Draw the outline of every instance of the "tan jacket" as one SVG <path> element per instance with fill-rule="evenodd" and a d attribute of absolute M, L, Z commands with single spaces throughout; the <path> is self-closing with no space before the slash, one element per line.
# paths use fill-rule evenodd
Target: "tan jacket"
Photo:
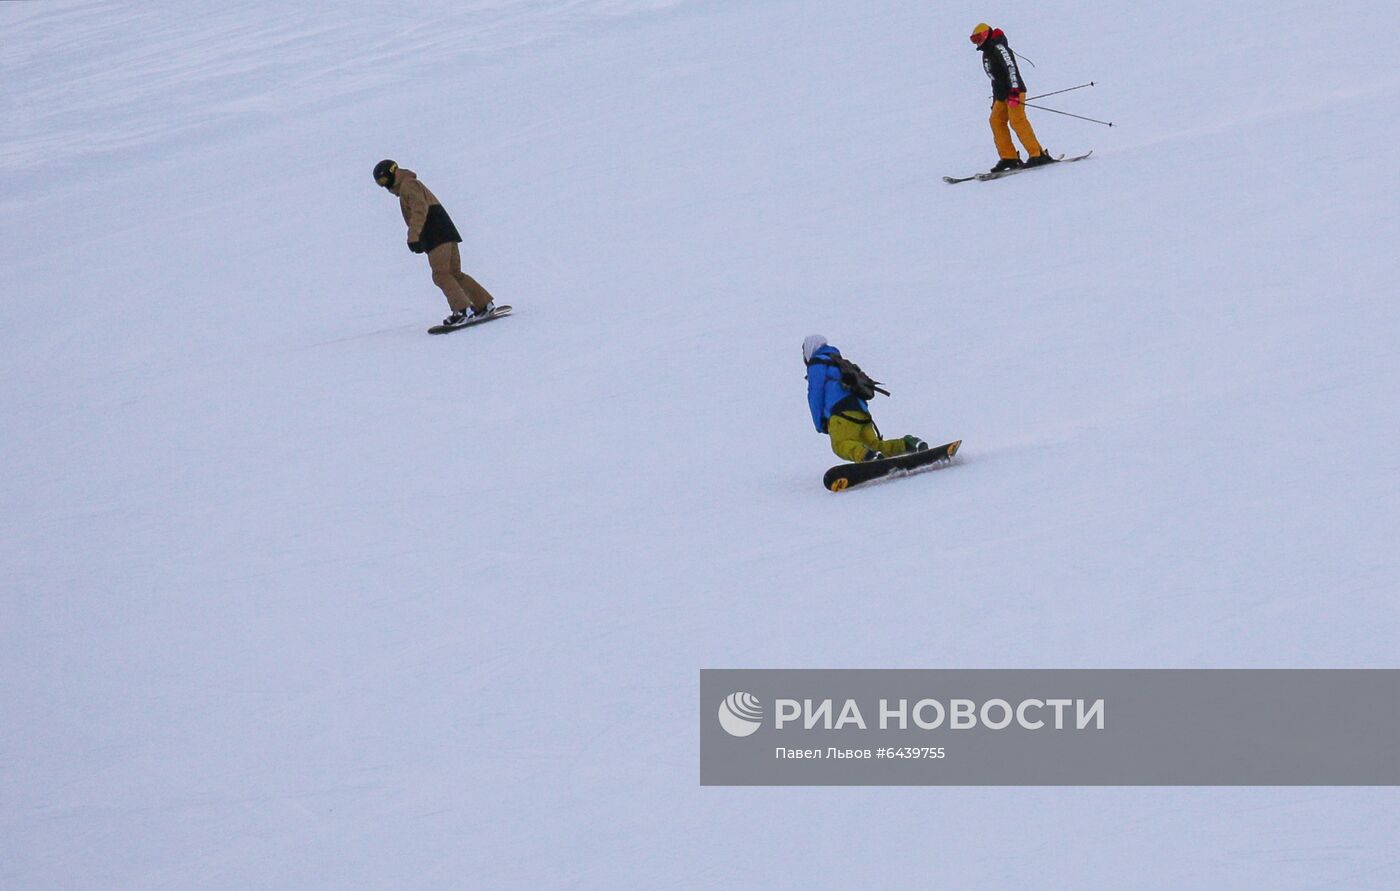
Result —
<path fill-rule="evenodd" d="M 408 241 L 412 242 L 420 240 L 427 217 L 429 207 L 439 203 L 433 194 L 417 177 L 415 172 L 400 167 L 396 173 L 395 183 L 389 191 L 399 197 L 403 218 L 408 227 Z"/>
<path fill-rule="evenodd" d="M 413 171 L 399 167 L 391 192 L 399 197 L 403 218 L 408 228 L 407 241 L 411 244 L 418 241 L 425 253 L 444 243 L 458 243 L 462 240 L 450 217 L 434 195 L 417 177 Z"/>

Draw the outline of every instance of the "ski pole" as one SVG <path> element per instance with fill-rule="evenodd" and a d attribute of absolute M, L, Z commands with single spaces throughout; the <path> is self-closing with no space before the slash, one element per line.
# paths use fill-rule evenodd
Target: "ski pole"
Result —
<path fill-rule="evenodd" d="M 1083 116 L 1035 105 L 1027 103 L 1022 103 L 1027 107 L 1034 108 L 1083 120 L 1111 127 L 1115 125 L 1111 122 L 1107 122 Z"/>
<path fill-rule="evenodd" d="M 1038 95 L 1034 97 L 1029 97 L 1025 101 L 1032 101 L 1066 92 L 1096 85 L 1095 82 L 1088 82 L 1088 83 L 1043 94 Z"/>

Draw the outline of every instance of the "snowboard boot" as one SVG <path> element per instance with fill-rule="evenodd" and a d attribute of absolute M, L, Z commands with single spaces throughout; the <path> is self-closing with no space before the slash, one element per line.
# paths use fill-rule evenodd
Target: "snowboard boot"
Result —
<path fill-rule="evenodd" d="M 989 171 L 993 173 L 999 173 L 1004 171 L 1017 169 L 1023 166 L 1019 156 L 1012 158 L 1003 158 Z"/>
<path fill-rule="evenodd" d="M 1025 162 L 1024 166 L 1028 168 L 1042 166 L 1058 162 L 1058 159 L 1054 157 L 1045 149 L 1040 155 L 1030 158 Z"/>
<path fill-rule="evenodd" d="M 882 460 L 886 457 L 881 452 L 867 448 L 863 461 L 866 462 Z"/>
<path fill-rule="evenodd" d="M 906 452 L 916 452 L 928 450 L 929 446 L 928 443 L 914 435 L 907 435 L 902 438 L 905 445 Z"/>
<path fill-rule="evenodd" d="M 478 321 L 487 318 L 495 311 L 494 301 L 490 301 L 487 306 L 478 312 L 473 309 L 468 318 L 469 321 Z"/>
<path fill-rule="evenodd" d="M 469 318 L 468 310 L 454 310 L 451 315 L 443 320 L 442 324 L 446 327 L 458 327 L 465 324 Z"/>

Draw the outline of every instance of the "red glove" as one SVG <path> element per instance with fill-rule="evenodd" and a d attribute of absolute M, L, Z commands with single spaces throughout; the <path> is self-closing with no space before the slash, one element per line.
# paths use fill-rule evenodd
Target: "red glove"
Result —
<path fill-rule="evenodd" d="M 1013 91 L 1009 95 L 1007 101 L 1008 106 L 1012 108 L 1019 107 L 1022 103 L 1022 93 Z"/>

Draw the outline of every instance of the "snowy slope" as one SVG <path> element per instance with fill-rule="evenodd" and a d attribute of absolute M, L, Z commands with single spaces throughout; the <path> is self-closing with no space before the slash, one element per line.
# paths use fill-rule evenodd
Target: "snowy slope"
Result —
<path fill-rule="evenodd" d="M 695 696 L 700 667 L 1393 667 L 1400 642 L 1400 469 L 1394 260 L 1400 185 L 1388 171 L 1400 127 L 1385 110 L 1400 73 L 1357 67 L 1354 41 L 1400 26 L 1397 9 L 1365 3 L 1109 4 L 717 3 L 653 0 L 339 4 L 299 13 L 259 1 L 242 4 L 3 4 L 0 296 L 0 888 L 759 887 L 1396 888 L 1400 852 L 1390 789 L 700 789 Z M 958 467 L 837 497 L 819 488 L 832 457 L 806 416 L 799 343 L 821 331 L 895 391 L 876 407 L 885 432 L 966 441 Z M 984 79 L 965 33 L 991 15 L 1028 57 L 1033 90 L 1101 81 L 1055 106 L 1118 122 L 1112 131 L 1039 112 L 1032 120 L 1052 151 L 1096 149 L 1089 162 L 991 183 L 945 186 L 938 178 L 991 166 Z M 463 229 L 465 267 L 517 311 L 513 319 L 442 339 L 422 334 L 446 310 L 421 258 L 406 252 L 396 204 L 368 176 L 382 156 L 418 171 Z"/>

